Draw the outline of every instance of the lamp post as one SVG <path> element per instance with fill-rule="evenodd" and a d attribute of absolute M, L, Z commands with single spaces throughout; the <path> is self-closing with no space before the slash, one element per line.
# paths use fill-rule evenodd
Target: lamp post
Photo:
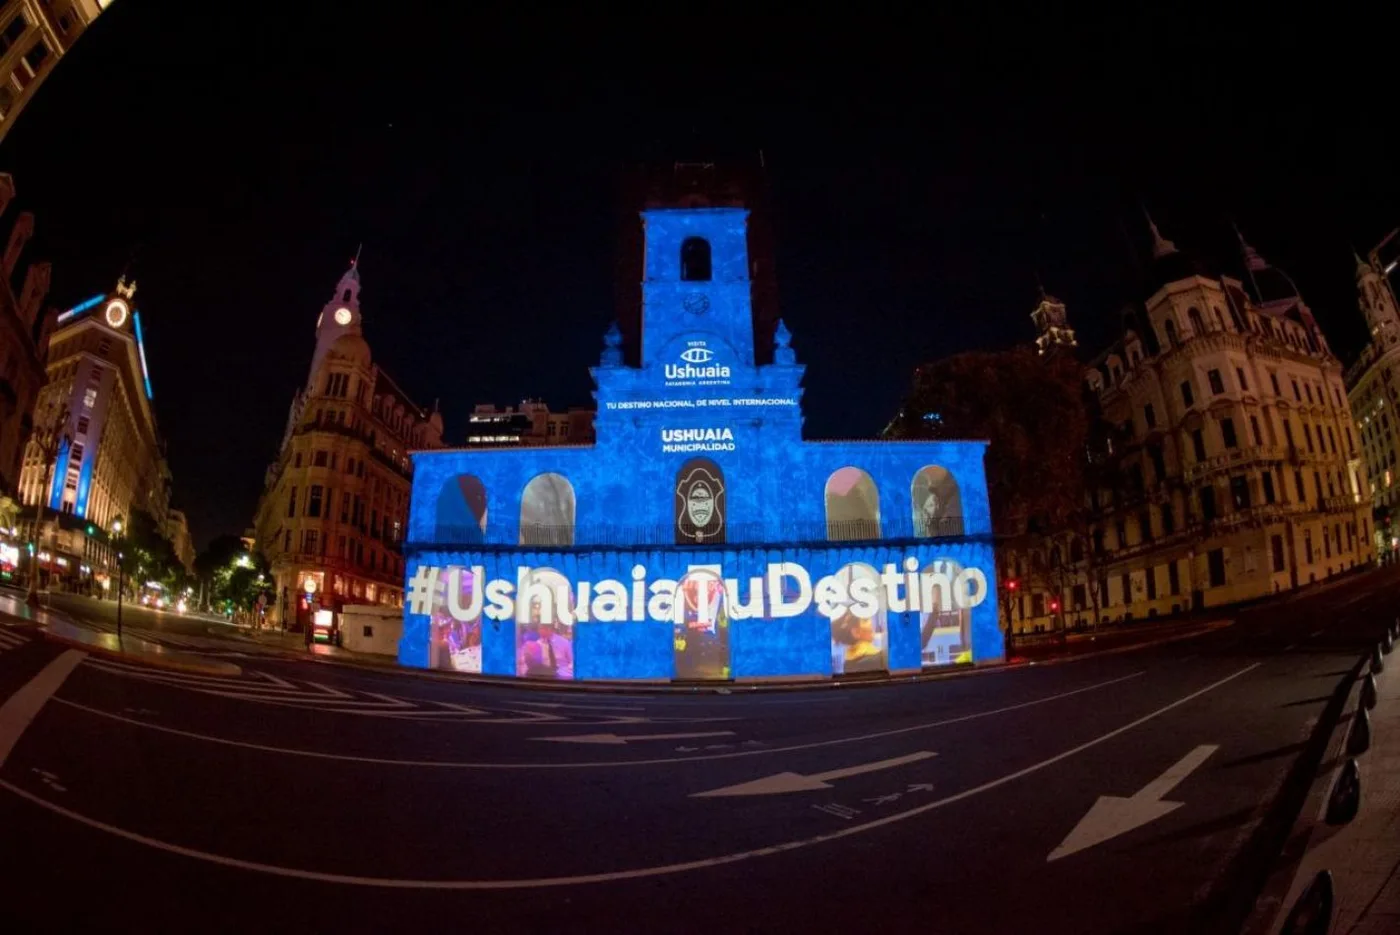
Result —
<path fill-rule="evenodd" d="M 112 526 L 117 548 L 117 564 L 119 575 L 117 599 L 116 625 L 119 644 L 122 638 L 122 604 L 124 585 L 124 572 L 123 553 L 121 549 L 121 536 L 123 528 L 123 523 L 121 519 L 116 519 Z"/>

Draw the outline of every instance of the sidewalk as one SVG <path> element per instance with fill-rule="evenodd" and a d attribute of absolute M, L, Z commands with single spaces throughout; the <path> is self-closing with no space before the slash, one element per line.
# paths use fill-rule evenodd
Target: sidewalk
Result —
<path fill-rule="evenodd" d="M 1386 668 L 1376 676 L 1377 703 L 1370 713 L 1371 747 L 1356 756 L 1360 777 L 1360 804 L 1354 819 L 1339 826 L 1328 825 L 1320 813 L 1308 837 L 1307 849 L 1269 933 L 1280 933 L 1292 908 L 1320 872 L 1331 872 L 1334 898 L 1331 927 L 1325 931 L 1353 935 L 1392 935 L 1400 930 L 1400 651 L 1384 656 Z M 1329 796 L 1347 756 L 1339 755 L 1332 779 L 1326 785 Z"/>

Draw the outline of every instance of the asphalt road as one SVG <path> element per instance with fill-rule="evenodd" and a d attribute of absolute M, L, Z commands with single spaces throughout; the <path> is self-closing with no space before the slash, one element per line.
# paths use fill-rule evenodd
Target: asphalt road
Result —
<path fill-rule="evenodd" d="M 493 932 L 1224 932 L 1238 928 L 1297 810 L 1346 683 L 1400 602 L 1400 570 L 1386 569 L 1242 612 L 1234 627 L 1141 651 L 918 684 L 762 694 L 640 696 L 476 686 L 271 657 L 248 658 L 238 679 L 156 672 L 82 656 L 14 628 L 0 628 L 0 827 L 10 856 L 0 868 L 0 918 L 14 916 L 17 931 L 398 931 L 418 927 Z M 168 620 L 169 633 L 215 638 L 217 623 Z"/>

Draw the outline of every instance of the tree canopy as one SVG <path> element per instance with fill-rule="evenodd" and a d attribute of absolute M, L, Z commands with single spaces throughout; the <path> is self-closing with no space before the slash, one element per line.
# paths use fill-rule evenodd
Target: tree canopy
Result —
<path fill-rule="evenodd" d="M 994 533 L 1004 536 L 1062 528 L 1084 509 L 1086 450 L 1090 425 L 1080 364 L 1067 355 L 1039 356 L 1033 349 L 1024 347 L 1005 351 L 961 353 L 920 366 L 900 415 L 891 428 L 891 435 L 906 438 L 984 439 L 989 442 L 985 465 Z"/>

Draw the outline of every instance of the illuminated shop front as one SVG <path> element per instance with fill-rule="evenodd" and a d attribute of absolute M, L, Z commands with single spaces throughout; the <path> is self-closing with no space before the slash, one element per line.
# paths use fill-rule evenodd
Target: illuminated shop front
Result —
<path fill-rule="evenodd" d="M 646 246 L 641 366 L 624 366 L 617 328 L 609 331 L 596 379 L 596 445 L 516 449 L 438 450 L 415 453 L 404 626 L 398 657 L 404 664 L 486 674 L 559 679 L 712 679 L 823 676 L 912 669 L 993 659 L 1001 654 L 982 442 L 803 441 L 800 378 L 789 331 L 779 322 L 770 363 L 756 364 L 746 244 L 746 212 L 735 207 L 644 211 Z"/>

